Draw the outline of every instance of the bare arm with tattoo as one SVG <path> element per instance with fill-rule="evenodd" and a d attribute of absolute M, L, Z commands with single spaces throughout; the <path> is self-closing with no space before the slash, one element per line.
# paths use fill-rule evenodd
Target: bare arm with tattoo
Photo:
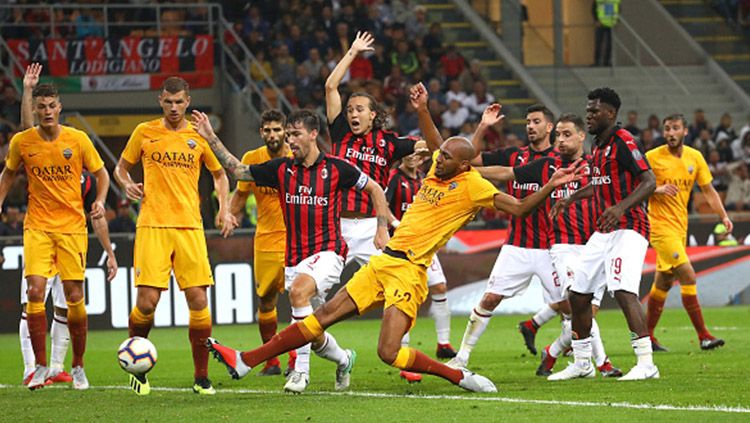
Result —
<path fill-rule="evenodd" d="M 213 152 L 219 161 L 229 174 L 231 174 L 235 179 L 243 181 L 254 181 L 249 169 L 249 165 L 242 164 L 241 161 L 229 152 L 215 133 L 206 114 L 197 110 L 193 110 L 192 115 L 192 122 L 197 131 L 208 143 Z"/>

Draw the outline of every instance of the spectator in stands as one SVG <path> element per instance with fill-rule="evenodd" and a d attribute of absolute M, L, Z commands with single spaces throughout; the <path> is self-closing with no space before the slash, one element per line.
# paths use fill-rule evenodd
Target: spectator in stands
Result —
<path fill-rule="evenodd" d="M 612 29 L 618 22 L 620 14 L 620 0 L 595 0 L 592 5 L 592 12 L 595 23 L 595 66 L 611 66 L 612 36 Z"/>
<path fill-rule="evenodd" d="M 433 63 L 439 62 L 440 58 L 443 54 L 443 38 L 442 27 L 439 22 L 433 22 L 430 27 L 429 32 L 423 39 L 423 46 Z"/>
<path fill-rule="evenodd" d="M 252 4 L 248 10 L 247 15 L 243 23 L 243 36 L 247 37 L 251 32 L 256 31 L 259 33 L 261 40 L 267 40 L 271 27 L 268 21 L 262 18 L 259 7 Z"/>
<path fill-rule="evenodd" d="M 297 97 L 300 105 L 304 105 L 310 103 L 312 100 L 312 91 L 316 88 L 315 85 L 314 79 L 308 72 L 308 68 L 303 64 L 299 64 L 296 69 L 296 76 L 294 84 Z"/>
<path fill-rule="evenodd" d="M 2 221 L 0 221 L 0 236 L 19 236 L 23 235 L 23 214 L 18 206 L 10 205 L 5 207 Z"/>
<path fill-rule="evenodd" d="M 391 60 L 387 57 L 386 57 L 384 45 L 376 41 L 374 45 L 374 53 L 367 59 L 371 62 L 373 70 L 373 75 L 375 79 L 382 81 L 387 77 L 391 69 Z"/>
<path fill-rule="evenodd" d="M 656 147 L 655 142 L 653 135 L 653 132 L 649 130 L 644 130 L 641 134 L 640 139 L 644 149 L 644 151 L 648 151 Z"/>
<path fill-rule="evenodd" d="M 469 118 L 470 114 L 469 110 L 465 107 L 456 98 L 449 101 L 449 108 L 442 114 L 441 118 L 443 127 L 448 129 L 451 136 L 457 134 L 462 126 Z"/>
<path fill-rule="evenodd" d="M 465 67 L 465 60 L 458 52 L 455 45 L 449 44 L 446 51 L 440 58 L 440 62 L 443 68 L 443 71 L 446 77 L 450 79 L 454 79 L 458 78 Z"/>
<path fill-rule="evenodd" d="M 398 117 L 398 134 L 404 134 L 413 135 L 419 131 L 419 120 L 416 111 L 410 102 L 407 102 L 403 111 Z"/>
<path fill-rule="evenodd" d="M 727 139 L 731 142 L 737 138 L 737 135 L 732 126 L 732 116 L 728 113 L 723 113 L 720 119 L 719 125 L 715 128 L 714 135 L 714 140 L 718 143 L 720 137 Z"/>
<path fill-rule="evenodd" d="M 325 66 L 325 63 L 321 60 L 320 52 L 318 48 L 313 47 L 309 51 L 308 59 L 303 62 L 303 66 L 307 67 L 307 73 L 312 76 L 316 76 L 320 74 L 320 68 Z"/>
<path fill-rule="evenodd" d="M 634 137 L 638 137 L 641 135 L 641 131 L 638 126 L 638 112 L 635 110 L 630 110 L 627 114 L 627 120 L 624 129 L 631 133 Z"/>
<path fill-rule="evenodd" d="M 712 183 L 715 189 L 719 192 L 726 192 L 729 184 L 730 176 L 728 167 L 728 163 L 720 161 L 720 157 L 719 152 L 715 149 L 711 149 L 707 156 L 708 156 L 707 162 L 709 170 L 713 177 Z"/>
<path fill-rule="evenodd" d="M 401 100 L 402 102 L 407 92 L 407 82 L 403 76 L 399 66 L 393 65 L 390 73 L 384 80 L 383 88 L 384 99 L 387 104 L 392 105 L 397 103 Z"/>
<path fill-rule="evenodd" d="M 294 58 L 289 53 L 287 45 L 282 43 L 277 46 L 275 56 L 272 62 L 273 78 L 275 83 L 281 87 L 294 82 L 296 64 Z"/>
<path fill-rule="evenodd" d="M 720 156 L 720 160 L 724 162 L 730 163 L 734 161 L 735 159 L 730 145 L 731 141 L 729 137 L 726 133 L 722 133 L 718 138 L 715 144 Z"/>
<path fill-rule="evenodd" d="M 9 140 L 10 142 L 9 134 L 10 132 L 6 129 L 0 129 L 0 171 L 4 168 L 5 159 L 7 155 L 9 147 Z"/>
<path fill-rule="evenodd" d="M 185 37 L 193 34 L 184 26 L 185 16 L 185 9 L 165 9 L 161 15 L 161 26 L 160 28 L 161 32 L 154 35 L 161 36 L 174 36 Z"/>
<path fill-rule="evenodd" d="M 96 9 L 83 8 L 75 10 L 74 11 L 71 16 L 75 26 L 76 34 L 77 38 L 98 37 L 104 37 L 103 16 L 101 11 Z"/>
<path fill-rule="evenodd" d="M 109 233 L 130 233 L 135 232 L 136 226 L 131 214 L 130 203 L 127 199 L 123 199 L 119 201 L 118 200 L 116 216 L 109 223 Z"/>
<path fill-rule="evenodd" d="M 313 34 L 312 40 L 310 44 L 310 49 L 316 49 L 318 52 L 321 60 L 326 60 L 328 56 L 331 47 L 329 33 L 325 28 L 321 27 L 316 27 Z"/>
<path fill-rule="evenodd" d="M 440 104 L 446 104 L 446 95 L 443 91 L 442 86 L 440 82 L 437 78 L 433 78 L 429 80 L 427 87 L 429 99 L 434 99 Z"/>
<path fill-rule="evenodd" d="M 302 34 L 300 26 L 296 24 L 293 24 L 290 29 L 289 36 L 286 42 L 289 51 L 291 55 L 297 63 L 301 63 L 307 60 L 309 49 L 308 41 Z"/>
<path fill-rule="evenodd" d="M 329 38 L 331 40 L 338 38 L 336 35 L 336 21 L 333 15 L 333 11 L 330 5 L 325 5 L 321 11 L 321 14 L 317 24 L 318 27 L 322 28 L 326 31 Z"/>
<path fill-rule="evenodd" d="M 410 18 L 413 14 L 413 5 L 411 5 L 409 0 L 391 0 L 391 8 L 395 23 L 405 24 Z"/>
<path fill-rule="evenodd" d="M 730 180 L 725 201 L 726 209 L 734 211 L 750 210 L 750 176 L 748 173 L 748 166 L 743 162 L 737 162 L 729 165 L 728 168 L 730 172 Z"/>
<path fill-rule="evenodd" d="M 11 13 L 0 27 L 0 32 L 5 39 L 25 39 L 29 36 L 26 26 L 25 28 L 26 22 L 24 16 L 24 9 L 15 6 L 11 11 Z"/>
<path fill-rule="evenodd" d="M 2 95 L 0 98 L 0 130 L 17 130 L 20 123 L 20 103 L 17 91 L 12 84 L 7 84 L 2 87 Z"/>
<path fill-rule="evenodd" d="M 426 7 L 422 5 L 419 5 L 413 8 L 413 13 L 408 19 L 407 17 L 406 28 L 407 36 L 411 39 L 423 39 L 428 33 L 427 11 Z"/>
<path fill-rule="evenodd" d="M 382 39 L 384 36 L 386 26 L 380 14 L 380 8 L 376 7 L 376 5 L 372 5 L 367 8 L 367 17 L 364 22 L 362 27 L 359 28 L 360 31 L 364 31 L 369 33 L 373 35 L 375 39 Z"/>
<path fill-rule="evenodd" d="M 453 99 L 458 100 L 462 105 L 467 98 L 467 94 L 462 90 L 460 82 L 456 79 L 449 81 L 449 89 L 446 93 L 446 104 L 450 104 Z"/>
<path fill-rule="evenodd" d="M 400 67 L 402 73 L 408 77 L 419 69 L 420 65 L 415 53 L 409 48 L 409 43 L 405 40 L 399 40 L 396 46 L 396 51 L 391 54 L 391 64 Z"/>
<path fill-rule="evenodd" d="M 471 139 L 473 135 L 475 130 L 475 126 L 473 122 L 468 120 L 463 123 L 457 136 L 462 137 L 466 139 Z"/>
<path fill-rule="evenodd" d="M 643 131 L 651 131 L 653 140 L 656 140 L 662 137 L 661 122 L 657 115 L 653 114 L 648 117 L 647 124 L 647 128 Z"/>
<path fill-rule="evenodd" d="M 693 121 L 689 127 L 688 137 L 692 140 L 696 139 L 700 136 L 700 132 L 705 129 L 709 131 L 709 135 L 712 131 L 712 129 L 707 121 L 705 117 L 705 112 L 699 108 L 694 111 L 694 116 Z"/>
<path fill-rule="evenodd" d="M 493 95 L 487 92 L 485 83 L 482 81 L 475 81 L 473 88 L 473 93 L 466 98 L 463 103 L 470 113 L 470 118 L 474 120 L 478 120 L 486 108 L 496 100 Z"/>
<path fill-rule="evenodd" d="M 273 79 L 273 68 L 271 62 L 266 59 L 266 54 L 265 50 L 260 50 L 255 53 L 256 62 L 251 63 L 250 70 L 250 76 L 253 81 L 260 82 L 264 81 L 265 77 L 263 74 L 264 72 L 269 77 Z"/>
<path fill-rule="evenodd" d="M 461 74 L 459 79 L 463 90 L 466 92 L 472 91 L 475 83 L 478 81 L 480 81 L 487 85 L 487 80 L 482 73 L 481 64 L 478 59 L 472 59 L 468 68 L 464 69 L 464 70 Z"/>

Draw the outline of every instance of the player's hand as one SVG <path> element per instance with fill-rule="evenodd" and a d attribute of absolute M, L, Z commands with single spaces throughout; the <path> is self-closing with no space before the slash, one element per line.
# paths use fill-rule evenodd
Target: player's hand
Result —
<path fill-rule="evenodd" d="M 579 159 L 572 163 L 568 167 L 557 169 L 548 182 L 551 183 L 556 187 L 580 180 L 585 174 L 588 164 Z"/>
<path fill-rule="evenodd" d="M 556 202 L 550 211 L 549 215 L 550 219 L 554 220 L 555 219 L 569 206 L 569 202 L 568 199 L 563 199 Z"/>
<path fill-rule="evenodd" d="M 666 184 L 659 186 L 655 189 L 654 193 L 657 194 L 666 195 L 672 197 L 676 196 L 679 192 L 679 188 L 676 186 L 672 184 Z"/>
<path fill-rule="evenodd" d="M 220 229 L 222 237 L 226 238 L 232 235 L 234 230 L 239 226 L 238 220 L 232 213 L 221 211 L 217 214 L 215 223 L 216 227 Z"/>
<path fill-rule="evenodd" d="M 127 185 L 126 184 L 125 189 L 126 197 L 132 201 L 139 201 L 144 197 L 143 190 L 143 183 L 131 183 Z"/>
<path fill-rule="evenodd" d="M 609 232 L 616 229 L 620 219 L 625 212 L 618 206 L 620 205 L 616 205 L 606 209 L 602 214 L 597 221 L 597 225 L 599 229 L 603 232 Z"/>
<path fill-rule="evenodd" d="M 387 244 L 390 239 L 390 235 L 389 234 L 386 226 L 378 226 L 377 229 L 374 240 L 375 247 L 379 250 L 383 250 Z"/>
<path fill-rule="evenodd" d="M 350 50 L 356 54 L 367 51 L 374 51 L 372 45 L 374 42 L 374 37 L 370 33 L 366 32 L 360 32 L 358 31 L 354 40 L 351 45 Z"/>
<path fill-rule="evenodd" d="M 38 63 L 32 63 L 26 67 L 26 69 L 23 80 L 23 87 L 26 91 L 26 89 L 34 89 L 38 83 L 42 69 L 42 65 Z"/>
<path fill-rule="evenodd" d="M 502 106 L 498 103 L 493 103 L 486 108 L 483 113 L 481 120 L 481 125 L 489 127 L 489 126 L 493 126 L 502 121 L 506 117 L 502 112 Z"/>
<path fill-rule="evenodd" d="M 192 112 L 192 123 L 199 135 L 205 139 L 211 138 L 215 136 L 215 133 L 210 122 L 207 114 L 194 109 Z"/>
<path fill-rule="evenodd" d="M 410 103 L 415 110 L 427 109 L 429 96 L 427 90 L 421 82 L 414 85 L 410 88 Z"/>
<path fill-rule="evenodd" d="M 97 219 L 104 218 L 105 212 L 105 210 L 104 205 L 102 201 L 96 201 L 92 204 L 91 208 L 90 217 L 93 219 Z"/>
<path fill-rule="evenodd" d="M 118 270 L 118 264 L 114 253 L 108 254 L 107 263 L 106 261 L 107 269 L 107 282 L 112 281 L 116 275 Z"/>
<path fill-rule="evenodd" d="M 733 223 L 728 216 L 726 216 L 722 218 L 722 222 L 726 228 L 728 233 L 731 233 L 733 229 Z"/>
<path fill-rule="evenodd" d="M 394 220 L 390 222 L 391 227 L 395 229 L 396 228 L 400 225 L 400 220 L 396 219 L 394 219 Z"/>
<path fill-rule="evenodd" d="M 414 154 L 421 157 L 430 157 L 432 153 L 431 152 L 427 146 L 427 144 L 425 140 L 419 140 L 415 142 L 414 147 Z"/>

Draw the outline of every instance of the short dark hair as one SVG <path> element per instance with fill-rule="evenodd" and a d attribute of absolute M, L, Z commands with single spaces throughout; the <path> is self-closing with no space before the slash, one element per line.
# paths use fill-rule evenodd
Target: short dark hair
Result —
<path fill-rule="evenodd" d="M 668 121 L 676 121 L 678 120 L 682 122 L 683 126 L 683 127 L 687 128 L 687 121 L 683 114 L 679 113 L 675 113 L 669 115 L 664 118 L 662 122 L 663 124 L 667 122 Z"/>
<path fill-rule="evenodd" d="M 283 128 L 286 124 L 286 117 L 280 110 L 276 109 L 270 109 L 263 112 L 261 116 L 261 127 L 265 125 L 266 123 L 271 122 L 279 122 Z"/>
<path fill-rule="evenodd" d="M 294 126 L 300 123 L 305 127 L 308 132 L 311 132 L 312 130 L 316 130 L 320 131 L 320 119 L 317 114 L 313 111 L 305 109 L 301 109 L 291 113 L 287 119 L 286 126 Z"/>
<path fill-rule="evenodd" d="M 598 99 L 602 103 L 607 104 L 614 108 L 617 113 L 621 105 L 621 101 L 619 96 L 616 91 L 608 87 L 604 87 L 600 88 L 596 88 L 588 93 L 588 100 L 594 100 Z"/>
<path fill-rule="evenodd" d="M 546 120 L 551 123 L 554 123 L 555 120 L 554 115 L 551 110 L 541 103 L 537 103 L 530 106 L 526 109 L 526 115 L 537 112 L 542 112 Z"/>
<path fill-rule="evenodd" d="M 44 84 L 39 84 L 33 89 L 32 94 L 32 98 L 43 97 L 60 97 L 56 86 L 50 83 L 42 83 Z"/>
<path fill-rule="evenodd" d="M 188 96 L 190 88 L 188 82 L 184 79 L 180 77 L 176 76 L 171 76 L 164 80 L 162 86 L 161 91 L 165 91 L 171 94 L 175 94 L 181 91 L 185 91 Z"/>
<path fill-rule="evenodd" d="M 579 116 L 575 114 L 571 113 L 564 113 L 560 115 L 556 123 L 568 122 L 572 123 L 578 131 L 585 131 L 585 127 L 583 119 Z"/>

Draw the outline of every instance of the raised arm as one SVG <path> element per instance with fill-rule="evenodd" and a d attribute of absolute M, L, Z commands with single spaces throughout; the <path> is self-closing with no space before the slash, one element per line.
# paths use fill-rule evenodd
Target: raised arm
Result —
<path fill-rule="evenodd" d="M 390 237 L 388 233 L 389 211 L 384 192 L 380 186 L 370 178 L 363 190 L 369 194 L 373 202 L 377 218 L 377 231 L 374 239 L 374 243 L 377 249 L 382 250 L 388 242 Z"/>
<path fill-rule="evenodd" d="M 34 126 L 33 101 L 32 94 L 34 89 L 38 83 L 42 68 L 42 65 L 38 63 L 31 63 L 26 69 L 23 80 L 23 91 L 21 101 L 21 116 L 20 129 L 23 130 L 30 128 Z"/>
<path fill-rule="evenodd" d="M 95 219 L 92 216 L 91 221 L 92 227 L 102 247 L 107 255 L 107 281 L 111 281 L 116 275 L 118 269 L 118 265 L 112 244 L 110 239 L 107 221 L 104 217 Z"/>
<path fill-rule="evenodd" d="M 332 71 L 325 83 L 326 105 L 326 110 L 328 122 L 332 123 L 341 112 L 342 108 L 342 103 L 340 94 L 338 91 L 338 87 L 350 66 L 359 53 L 367 51 L 374 51 L 372 45 L 374 41 L 374 37 L 367 32 L 358 32 L 350 48 Z"/>
<path fill-rule="evenodd" d="M 410 100 L 411 104 L 418 113 L 420 129 L 426 142 L 426 145 L 429 151 L 434 151 L 439 149 L 443 141 L 441 136 L 434 124 L 428 106 L 429 95 L 427 90 L 422 83 L 418 83 L 410 88 Z M 422 123 L 422 119 L 427 119 L 425 122 L 424 129 Z"/>
<path fill-rule="evenodd" d="M 235 179 L 245 181 L 253 181 L 253 177 L 249 170 L 249 166 L 244 164 L 229 152 L 215 133 L 206 114 L 197 110 L 193 110 L 192 115 L 192 122 L 199 135 L 206 139 L 210 147 L 217 158 L 222 165 Z"/>
<path fill-rule="evenodd" d="M 656 179 L 653 171 L 650 169 L 640 173 L 638 176 L 640 183 L 624 200 L 605 210 L 599 218 L 597 224 L 602 231 L 607 232 L 614 229 L 625 211 L 632 207 L 645 201 L 652 195 L 656 187 Z"/>
<path fill-rule="evenodd" d="M 719 195 L 711 183 L 703 185 L 700 188 L 706 199 L 709 205 L 715 213 L 719 215 L 728 232 L 732 232 L 733 224 L 726 211 Z"/>
<path fill-rule="evenodd" d="M 482 164 L 481 152 L 483 148 L 482 142 L 488 128 L 495 125 L 504 119 L 505 115 L 502 114 L 502 106 L 496 102 L 487 107 L 483 113 L 482 118 L 478 125 L 476 130 L 472 137 L 471 141 L 475 151 L 475 156 L 470 162 L 472 166 L 481 166 Z"/>
<path fill-rule="evenodd" d="M 230 212 L 228 205 L 229 182 L 226 173 L 223 168 L 212 172 L 214 187 L 216 191 L 219 204 L 219 210 L 216 216 L 215 223 L 216 227 L 220 229 L 223 237 L 225 238 L 231 235 L 238 224 L 237 218 Z"/>

